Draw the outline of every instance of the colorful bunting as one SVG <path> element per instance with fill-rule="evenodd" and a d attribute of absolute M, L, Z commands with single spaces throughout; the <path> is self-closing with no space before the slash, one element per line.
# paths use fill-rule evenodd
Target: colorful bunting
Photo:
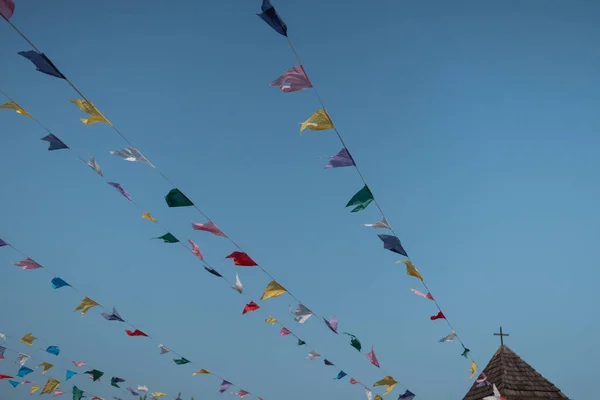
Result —
<path fill-rule="evenodd" d="M 119 314 L 115 307 L 113 307 L 113 309 L 111 313 L 101 313 L 102 317 L 107 320 L 110 321 L 114 321 L 125 322 Z"/>
<path fill-rule="evenodd" d="M 21 377 L 22 378 L 29 374 L 33 372 L 33 369 L 23 366 L 18 370 L 17 376 Z"/>
<path fill-rule="evenodd" d="M 442 311 L 440 311 L 435 315 L 430 317 L 430 318 L 433 322 L 433 320 L 441 319 L 445 319 L 445 317 Z"/>
<path fill-rule="evenodd" d="M 43 374 L 44 374 L 49 370 L 54 367 L 54 365 L 50 363 L 44 361 L 38 365 L 38 369 L 39 367 L 43 367 L 42 375 Z"/>
<path fill-rule="evenodd" d="M 370 227 L 378 229 L 391 229 L 391 228 L 387 221 L 385 217 L 381 220 L 383 221 L 379 221 L 373 224 L 363 224 L 363 226 L 368 227 Z"/>
<path fill-rule="evenodd" d="M 297 91 L 308 88 L 312 88 L 312 84 L 306 74 L 302 64 L 294 67 L 287 71 L 278 78 L 270 83 L 269 86 L 279 86 L 282 92 L 287 93 Z"/>
<path fill-rule="evenodd" d="M 12 387 L 15 388 L 20 385 L 20 382 L 16 381 L 9 380 L 8 383 L 12 385 L 10 386 L 14 386 Z"/>
<path fill-rule="evenodd" d="M 73 400 L 81 400 L 83 396 L 84 392 L 76 387 L 77 386 L 73 386 L 72 392 L 73 396 Z"/>
<path fill-rule="evenodd" d="M 168 194 L 165 196 L 165 200 L 169 208 L 170 207 L 183 207 L 192 206 L 195 204 L 191 200 L 186 197 L 179 189 L 175 188 L 170 190 Z"/>
<path fill-rule="evenodd" d="M 246 314 L 246 313 L 255 311 L 259 309 L 260 308 L 257 304 L 252 301 L 249 302 L 251 303 L 246 304 L 243 310 L 242 314 Z"/>
<path fill-rule="evenodd" d="M 200 230 L 209 232 L 217 236 L 226 237 L 228 237 L 211 221 L 208 222 L 203 224 L 201 223 L 192 223 L 192 229 L 196 230 Z"/>
<path fill-rule="evenodd" d="M 131 196 L 121 185 L 121 184 L 114 182 L 107 182 L 109 185 L 113 187 L 120 193 L 129 200 L 131 201 L 132 200 Z"/>
<path fill-rule="evenodd" d="M 65 380 L 67 381 L 78 373 L 70 370 L 66 370 L 66 378 Z"/>
<path fill-rule="evenodd" d="M 48 151 L 49 150 L 50 151 L 64 149 L 69 149 L 69 147 L 57 137 L 53 134 L 50 134 L 40 139 L 49 143 Z"/>
<path fill-rule="evenodd" d="M 30 393 L 32 395 L 36 393 L 34 392 L 40 391 L 38 390 L 43 389 L 39 386 L 32 386 Z"/>
<path fill-rule="evenodd" d="M 125 381 L 125 380 L 121 378 L 117 377 L 112 377 L 111 380 L 111 386 L 119 388 L 121 387 L 117 385 L 120 383 L 126 382 Z"/>
<path fill-rule="evenodd" d="M 266 320 L 265 318 L 265 322 L 274 325 L 278 322 L 278 320 L 271 316 L 269 316 Z"/>
<path fill-rule="evenodd" d="M 439 340 L 439 342 L 450 342 L 450 343 L 454 342 L 454 341 L 456 337 L 456 334 L 453 330 L 451 333 L 444 337 Z"/>
<path fill-rule="evenodd" d="M 184 365 L 190 363 L 190 361 L 182 357 L 179 359 L 175 359 L 173 360 L 175 364 L 180 365 Z"/>
<path fill-rule="evenodd" d="M 313 314 L 311 310 L 306 307 L 302 304 L 298 304 L 298 305 L 295 311 L 293 311 L 290 307 L 290 311 L 294 316 L 294 320 L 297 322 L 302 324 L 306 322 Z"/>
<path fill-rule="evenodd" d="M 234 265 L 239 266 L 246 266 L 250 267 L 253 266 L 257 266 L 256 262 L 249 257 L 246 253 L 238 251 L 234 251 L 229 255 L 224 258 L 229 259 L 233 259 L 234 263 Z"/>
<path fill-rule="evenodd" d="M 23 270 L 31 270 L 35 269 L 42 268 L 42 266 L 30 258 L 28 256 L 27 258 L 16 263 L 14 265 L 22 269 Z"/>
<path fill-rule="evenodd" d="M 104 374 L 105 373 L 96 369 L 92 369 L 94 370 L 87 371 L 83 373 L 88 374 L 92 376 L 93 381 L 96 381 L 100 379 Z"/>
<path fill-rule="evenodd" d="M 203 254 L 200 249 L 198 245 L 193 241 L 190 239 L 188 239 L 188 241 L 192 247 L 191 250 L 191 251 L 199 260 L 203 261 Z"/>
<path fill-rule="evenodd" d="M 334 317 L 329 320 L 328 320 L 324 318 L 323 319 L 325 323 L 329 328 L 332 331 L 337 334 L 338 334 L 337 330 L 338 326 L 338 321 L 337 317 Z"/>
<path fill-rule="evenodd" d="M 157 220 L 153 218 L 149 212 L 147 211 L 145 211 L 142 216 L 142 218 L 148 220 L 152 222 L 157 223 Z"/>
<path fill-rule="evenodd" d="M 372 348 L 370 352 L 366 354 L 367 359 L 374 365 L 379 368 L 380 366 L 378 360 L 374 351 L 374 346 L 372 346 Z"/>
<path fill-rule="evenodd" d="M 475 362 L 473 360 L 472 363 L 469 369 L 471 373 L 469 377 L 470 380 L 475 374 L 477 370 L 477 366 Z"/>
<path fill-rule="evenodd" d="M 382 234 L 377 235 L 382 241 L 384 245 L 384 249 L 390 250 L 392 252 L 403 255 L 403 256 L 408 257 L 408 256 L 401 243 L 398 237 L 392 235 Z"/>
<path fill-rule="evenodd" d="M 271 4 L 269 0 L 263 0 L 261 8 L 262 13 L 257 15 L 270 26 L 278 33 L 282 35 L 287 37 L 287 26 L 279 16 L 276 10 Z"/>
<path fill-rule="evenodd" d="M 321 357 L 321 355 L 314 350 L 313 350 L 309 352 L 307 357 L 306 358 L 310 360 L 314 360 Z"/>
<path fill-rule="evenodd" d="M 7 21 L 9 21 L 13 14 L 15 9 L 15 4 L 13 0 L 0 0 L 0 16 L 1 16 Z"/>
<path fill-rule="evenodd" d="M 23 51 L 17 53 L 32 62 L 36 68 L 36 70 L 45 74 L 56 77 L 62 79 L 66 79 L 65 77 L 57 68 L 47 56 L 42 53 L 39 53 L 33 50 Z"/>
<path fill-rule="evenodd" d="M 161 350 L 160 354 L 162 355 L 170 352 L 170 349 L 169 349 L 163 345 L 161 344 L 158 345 L 158 346 Z"/>
<path fill-rule="evenodd" d="M 87 165 L 91 168 L 97 173 L 101 176 L 103 176 L 103 173 L 99 165 L 96 161 L 92 155 L 90 155 L 90 158 L 88 162 L 87 161 Z"/>
<path fill-rule="evenodd" d="M 21 115 L 31 118 L 33 118 L 33 117 L 14 101 L 11 101 L 0 105 L 0 109 L 10 109 L 15 110 L 15 112 Z"/>
<path fill-rule="evenodd" d="M 103 116 L 93 103 L 85 100 L 79 99 L 73 99 L 68 102 L 70 102 L 77 105 L 80 110 L 88 114 L 88 118 L 82 118 L 80 119 L 82 123 L 87 125 L 101 122 L 102 123 L 106 123 L 113 127 L 111 122 L 107 118 Z"/>
<path fill-rule="evenodd" d="M 30 346 L 32 346 L 33 342 L 33 341 L 37 340 L 37 338 L 33 336 L 31 332 L 29 333 L 28 333 L 21 338 L 20 341 L 21 342 Z"/>
<path fill-rule="evenodd" d="M 127 330 L 125 331 L 128 336 L 133 337 L 148 337 L 148 335 L 141 331 L 137 329 L 133 330 L 135 331 Z"/>
<path fill-rule="evenodd" d="M 342 333 L 351 337 L 351 341 L 350 343 L 352 347 L 353 347 L 360 352 L 362 347 L 360 342 L 356 336 L 352 334 L 346 332 Z"/>
<path fill-rule="evenodd" d="M 412 263 L 410 260 L 401 261 L 406 265 L 406 269 L 407 275 L 415 277 L 421 280 L 423 280 L 423 278 L 420 273 Z"/>
<path fill-rule="evenodd" d="M 75 366 L 77 367 L 81 367 L 85 365 L 85 362 L 72 361 Z"/>
<path fill-rule="evenodd" d="M 131 146 L 123 149 L 110 151 L 110 154 L 123 158 L 125 161 L 136 162 L 140 162 L 145 163 L 154 168 L 154 165 L 148 160 L 144 156 L 137 148 Z"/>
<path fill-rule="evenodd" d="M 384 378 L 374 383 L 373 386 L 383 386 L 387 387 L 385 393 L 383 393 L 384 396 L 391 392 L 397 384 L 398 382 L 391 376 L 385 376 Z"/>
<path fill-rule="evenodd" d="M 168 232 L 168 233 L 165 234 L 159 237 L 153 238 L 154 239 L 159 239 L 163 240 L 164 243 L 178 243 L 179 241 L 174 235 Z"/>
<path fill-rule="evenodd" d="M 94 307 L 99 306 L 99 303 L 98 303 L 86 296 L 76 308 L 74 311 L 78 311 L 81 310 L 81 315 L 84 316 L 90 309 Z"/>
<path fill-rule="evenodd" d="M 236 272 L 236 279 L 235 284 L 231 288 L 237 291 L 241 294 L 243 291 L 243 286 L 239 278 L 239 276 Z"/>
<path fill-rule="evenodd" d="M 49 377 L 41 393 L 39 394 L 50 394 L 55 391 L 58 387 L 60 383 L 59 381 Z"/>
<path fill-rule="evenodd" d="M 426 294 L 423 293 L 417 290 L 411 288 L 410 290 L 415 294 L 426 299 L 434 300 L 433 296 L 429 292 Z"/>
<path fill-rule="evenodd" d="M 225 380 L 223 380 L 220 386 L 219 392 L 222 393 L 223 393 L 233 384 Z"/>
<path fill-rule="evenodd" d="M 357 212 L 365 209 L 374 199 L 373 195 L 367 185 L 366 185 L 354 195 L 347 204 L 346 207 L 355 206 L 355 208 L 350 212 Z"/>
<path fill-rule="evenodd" d="M 286 336 L 292 333 L 291 332 L 289 329 L 288 329 L 284 327 L 283 327 L 280 332 L 280 336 Z"/>
<path fill-rule="evenodd" d="M 343 371 L 340 371 L 336 377 L 335 376 L 334 380 L 340 380 L 346 376 L 348 375 Z"/>
<path fill-rule="evenodd" d="M 417 396 L 408 390 L 406 390 L 405 393 L 399 396 L 398 400 L 412 400 Z"/>
<path fill-rule="evenodd" d="M 206 271 L 207 271 L 213 275 L 222 278 L 222 276 L 219 272 L 215 270 L 211 267 L 207 265 L 204 266 L 204 267 Z"/>
<path fill-rule="evenodd" d="M 58 346 L 49 346 L 48 348 L 47 346 L 46 352 L 47 352 L 56 356 L 57 356 L 60 354 L 60 350 Z"/>
<path fill-rule="evenodd" d="M 273 279 L 266 287 L 260 299 L 261 300 L 265 300 L 270 298 L 274 298 L 278 297 L 287 292 L 287 290 L 277 282 Z"/>
<path fill-rule="evenodd" d="M 201 369 L 193 373 L 193 376 L 195 376 L 199 374 L 203 374 L 208 375 L 212 373 L 206 369 Z"/>
<path fill-rule="evenodd" d="M 347 149 L 344 148 L 338 152 L 335 156 L 328 156 L 323 158 L 331 158 L 330 162 L 324 168 L 337 168 L 342 167 L 355 166 L 355 162 Z"/>
<path fill-rule="evenodd" d="M 313 131 L 317 131 L 331 129 L 335 129 L 334 125 L 325 109 L 321 109 L 316 111 L 313 115 L 301 124 L 300 133 L 302 136 L 302 132 L 307 128 Z"/>
<path fill-rule="evenodd" d="M 51 281 L 51 284 L 53 289 L 58 289 L 67 286 L 72 286 L 62 279 L 58 277 L 54 277 Z"/>
<path fill-rule="evenodd" d="M 18 353 L 16 360 L 17 364 L 18 362 L 20 366 L 24 366 L 27 361 L 31 358 L 30 356 L 23 353 Z"/>

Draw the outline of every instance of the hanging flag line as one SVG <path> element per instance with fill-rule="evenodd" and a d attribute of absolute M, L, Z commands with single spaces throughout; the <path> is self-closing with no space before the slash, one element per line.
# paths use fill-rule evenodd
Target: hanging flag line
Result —
<path fill-rule="evenodd" d="M 0 89 L 0 93 L 2 94 L 14 104 L 14 109 L 19 113 L 27 116 L 35 121 L 40 127 L 53 136 L 55 146 L 53 149 L 51 141 L 49 150 L 66 149 L 76 154 L 76 158 L 88 166 L 92 167 L 103 179 L 107 183 L 111 183 L 102 175 L 98 164 L 94 161 L 94 165 L 90 165 L 90 162 L 87 162 L 64 142 L 52 134 L 50 130 L 37 119 L 16 103 L 13 98 Z M 177 243 L 181 244 L 187 251 L 191 251 L 201 261 L 208 272 L 223 279 L 228 285 L 237 291 L 242 295 L 242 285 L 236 273 L 236 282 L 234 285 L 209 264 L 205 259 L 201 251 L 193 241 L 188 241 L 193 245 L 191 250 L 181 242 L 177 240 Z M 292 335 L 297 339 L 299 345 L 304 345 L 312 349 L 309 354 L 315 354 L 321 356 L 316 350 L 277 320 L 270 316 L 266 321 L 281 326 L 280 336 Z M 126 196 L 140 211 L 144 212 L 144 218 L 156 223 L 166 232 L 166 235 L 171 235 L 172 238 L 176 239 L 170 232 L 168 229 L 163 226 L 148 213 L 143 211 L 145 209 L 135 202 L 134 202 L 129 194 L 125 192 L 128 196 Z M 268 285 L 263 298 L 277 297 L 287 291 L 274 280 L 270 285 L 274 284 L 276 292 L 278 290 L 283 292 L 276 294 L 272 294 L 267 297 L 265 295 L 269 287 Z M 45 267 L 43 267 L 56 279 L 60 279 L 64 286 L 69 286 L 83 296 L 83 293 L 71 285 L 70 285 L 65 282 L 56 274 Z M 353 335 L 347 334 L 353 338 L 351 345 L 360 351 L 360 343 Z M 350 383 L 360 385 L 370 392 L 370 388 L 362 383 L 352 378 Z M 18 252 L 24 257 L 27 257 L 27 255 L 11 245 L 5 242 L 8 245 Z M 325 365 L 334 366 L 335 364 L 325 358 Z M 310 313 L 306 319 L 308 319 L 313 313 L 300 304 L 303 309 Z M 245 296 L 249 301 L 248 305 L 252 304 L 256 305 L 257 309 L 260 308 L 249 298 Z M 127 323 L 134 331 L 138 330 L 124 321 L 120 321 Z M 173 351 L 173 353 L 179 355 L 183 360 L 183 356 Z M 236 263 L 242 262 L 238 259 L 235 259 Z M 56 143 L 60 143 L 61 147 L 57 147 Z M 342 377 L 348 375 L 342 370 L 344 374 Z M 326 322 L 328 326 L 330 326 L 330 322 Z M 41 139 L 45 141 L 47 137 Z M 354 344 L 358 342 L 358 347 Z M 299 314 L 295 314 L 298 318 Z M 254 261 L 248 258 L 249 261 Z M 101 307 L 105 308 L 104 306 L 100 305 Z M 212 374 L 218 377 L 218 375 Z"/>
<path fill-rule="evenodd" d="M 165 174 L 147 159 L 121 131 L 117 129 L 73 83 L 61 72 L 58 69 L 50 59 L 46 56 L 11 22 L 7 18 L 7 21 L 11 26 L 22 38 L 28 42 L 35 52 L 21 52 L 19 54 L 27 58 L 35 64 L 39 71 L 65 80 L 72 88 L 76 92 L 81 96 L 83 100 L 70 100 L 74 103 L 83 111 L 89 114 L 90 118 L 81 120 L 85 125 L 100 122 L 107 123 L 118 135 L 136 151 L 140 158 L 134 161 L 144 161 L 154 168 L 164 180 L 174 187 L 177 187 Z M 181 193 L 189 202 L 191 206 L 197 210 L 210 224 L 214 225 L 214 222 L 196 205 Z M 262 272 L 270 278 L 275 281 L 275 278 L 263 267 L 256 263 L 251 266 L 257 266 Z M 247 256 L 236 242 L 219 230 L 237 249 Z M 323 321 L 327 327 L 331 329 L 326 319 L 313 312 L 311 313 Z M 293 293 L 287 292 L 298 304 L 303 304 Z M 373 363 L 367 356 L 370 362 L 379 368 L 378 364 Z M 117 187 L 118 190 L 123 192 L 123 188 Z"/>
<path fill-rule="evenodd" d="M 362 191 L 357 193 L 347 206 L 356 205 L 357 207 L 352 212 L 361 211 L 372 201 L 380 212 L 383 220 L 379 223 L 369 225 L 378 228 L 385 228 L 390 230 L 394 237 L 378 235 L 384 243 L 384 248 L 405 256 L 407 260 L 403 261 L 407 267 L 407 274 L 419 278 L 427 292 L 428 298 L 433 301 L 438 310 L 438 314 L 430 319 L 444 319 L 451 330 L 451 335 L 458 340 L 464 350 L 462 355 L 471 360 L 471 378 L 476 374 L 477 366 L 468 349 L 456 332 L 450 321 L 446 318 L 440 305 L 431 295 L 429 288 L 424 279 L 412 263 L 411 259 L 403 248 L 397 235 L 386 217 L 385 213 L 370 189 L 363 174 L 350 154 L 343 138 L 336 126 L 332 122 L 328 114 L 324 103 L 316 88 L 306 73 L 304 66 L 287 32 L 287 26 L 279 16 L 269 0 L 262 0 L 262 14 L 256 14 L 278 33 L 285 37 L 299 65 L 289 70 L 276 80 L 271 82 L 270 86 L 280 86 L 281 91 L 285 93 L 300 90 L 307 88 L 312 88 L 322 109 L 316 112 L 306 121 L 302 123 L 301 132 L 307 127 L 312 130 L 318 130 L 333 129 L 343 148 L 337 156 L 330 157 L 342 165 L 331 164 L 326 167 L 354 166 L 368 194 L 367 201 L 357 197 Z M 351 204 L 356 197 L 357 202 Z"/>

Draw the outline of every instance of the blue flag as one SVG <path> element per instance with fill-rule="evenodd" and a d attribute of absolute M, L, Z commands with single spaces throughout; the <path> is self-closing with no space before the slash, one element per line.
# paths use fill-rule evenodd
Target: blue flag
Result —
<path fill-rule="evenodd" d="M 18 54 L 26 58 L 32 62 L 36 67 L 37 71 L 62 79 L 66 79 L 65 77 L 49 59 L 42 53 L 38 53 L 35 51 L 31 50 L 27 51 L 18 52 Z"/>
<path fill-rule="evenodd" d="M 58 356 L 60 352 L 60 350 L 58 346 L 50 346 L 46 349 L 46 353 L 47 352 L 54 355 Z"/>
<path fill-rule="evenodd" d="M 69 149 L 69 147 L 57 137 L 53 134 L 50 134 L 40 139 L 48 142 L 49 146 L 48 151 L 64 149 Z"/>
<path fill-rule="evenodd" d="M 57 289 L 61 288 L 65 286 L 70 286 L 67 282 L 62 279 L 58 277 L 54 277 L 51 282 L 52 286 L 53 289 Z"/>
<path fill-rule="evenodd" d="M 287 37 L 287 26 L 279 16 L 276 10 L 271 4 L 269 0 L 263 0 L 261 8 L 262 13 L 257 15 L 277 32 L 282 35 Z"/>
<path fill-rule="evenodd" d="M 20 382 L 15 381 L 11 380 L 7 381 L 15 388 L 19 385 L 20 385 Z"/>
<path fill-rule="evenodd" d="M 69 370 L 66 370 L 66 379 L 67 381 L 75 375 L 77 375 L 77 373 L 73 371 Z"/>
<path fill-rule="evenodd" d="M 411 400 L 415 398 L 415 394 L 414 394 L 408 390 L 406 390 L 405 393 L 399 396 L 398 400 Z"/>
<path fill-rule="evenodd" d="M 401 243 L 398 237 L 390 235 L 383 234 L 379 234 L 378 237 L 383 241 L 384 245 L 384 249 L 387 249 L 395 253 L 400 254 L 408 258 L 408 256 Z"/>
<path fill-rule="evenodd" d="M 339 380 L 343 378 L 347 375 L 344 371 L 340 371 L 336 377 L 335 376 L 334 380 Z"/>
<path fill-rule="evenodd" d="M 33 370 L 27 367 L 23 366 L 19 369 L 17 375 L 22 378 L 29 374 L 33 372 Z"/>

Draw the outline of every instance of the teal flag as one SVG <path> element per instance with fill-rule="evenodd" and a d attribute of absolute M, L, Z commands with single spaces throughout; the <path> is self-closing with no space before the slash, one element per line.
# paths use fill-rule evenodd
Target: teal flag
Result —
<path fill-rule="evenodd" d="M 170 233 L 166 233 L 166 234 L 160 237 L 154 238 L 155 239 L 161 239 L 166 243 L 176 243 L 180 241 L 175 237 L 175 236 Z"/>
<path fill-rule="evenodd" d="M 181 359 L 174 359 L 173 361 L 178 365 L 183 365 L 189 363 L 190 363 L 190 361 L 182 357 Z"/>
<path fill-rule="evenodd" d="M 73 386 L 73 400 L 81 400 L 83 396 L 84 392 L 76 387 L 77 386 Z"/>
<path fill-rule="evenodd" d="M 355 208 L 350 212 L 357 212 L 365 209 L 374 199 L 373 195 L 366 184 L 362 189 L 353 196 L 347 204 L 346 207 L 355 206 Z"/>
<path fill-rule="evenodd" d="M 195 204 L 191 200 L 186 197 L 179 189 L 175 188 L 170 191 L 165 197 L 166 202 L 169 207 L 183 207 L 192 206 Z"/>

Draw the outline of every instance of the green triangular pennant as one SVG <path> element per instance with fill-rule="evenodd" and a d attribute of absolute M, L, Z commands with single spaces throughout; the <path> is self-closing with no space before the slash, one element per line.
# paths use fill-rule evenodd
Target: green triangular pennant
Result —
<path fill-rule="evenodd" d="M 190 363 L 190 361 L 182 357 L 181 359 L 174 359 L 173 361 L 178 365 L 183 365 L 189 363 Z"/>
<path fill-rule="evenodd" d="M 153 239 L 161 239 L 166 243 L 176 243 L 180 241 L 175 237 L 175 236 L 170 233 L 167 233 L 164 235 Z"/>
<path fill-rule="evenodd" d="M 345 332 L 343 333 L 351 337 L 351 343 L 350 341 L 351 346 L 358 350 L 360 352 L 362 347 L 360 341 L 352 334 Z"/>
<path fill-rule="evenodd" d="M 365 209 L 374 199 L 373 195 L 366 184 L 362 189 L 353 196 L 345 207 L 356 206 L 351 212 L 357 212 Z"/>
<path fill-rule="evenodd" d="M 304 340 L 298 339 L 298 341 L 297 345 L 300 346 L 304 345 L 307 343 L 303 341 Z"/>
<path fill-rule="evenodd" d="M 468 354 L 470 351 L 471 350 L 463 346 L 464 351 L 463 352 L 461 355 L 466 358 L 468 358 Z"/>
<path fill-rule="evenodd" d="M 169 207 L 183 207 L 192 206 L 195 204 L 191 200 L 186 197 L 179 189 L 175 188 L 170 191 L 165 197 L 166 202 Z"/>
<path fill-rule="evenodd" d="M 104 375 L 104 372 L 94 369 L 93 370 L 84 372 L 86 374 L 90 374 L 92 377 L 94 382 L 95 381 L 96 381 L 101 378 L 100 377 Z"/>

